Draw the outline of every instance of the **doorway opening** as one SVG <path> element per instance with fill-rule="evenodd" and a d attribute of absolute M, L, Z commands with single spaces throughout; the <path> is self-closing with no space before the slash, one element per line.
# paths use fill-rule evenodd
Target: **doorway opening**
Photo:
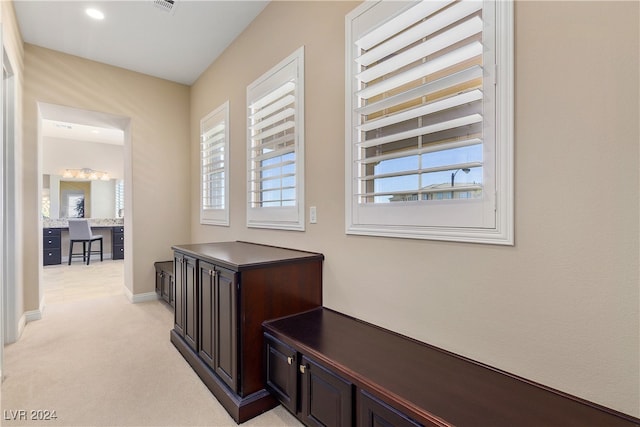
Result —
<path fill-rule="evenodd" d="M 125 256 L 123 243 L 118 244 L 115 233 L 111 229 L 122 228 L 124 241 L 130 241 L 132 234 L 131 222 L 125 212 L 131 212 L 132 206 L 124 203 L 131 203 L 130 136 L 130 118 L 104 113 L 38 102 L 38 137 L 39 163 L 38 172 L 41 179 L 38 196 L 43 230 L 50 228 L 60 230 L 59 246 L 50 251 L 43 246 L 48 243 L 41 241 L 42 260 L 39 264 L 39 298 L 43 307 L 45 291 L 43 287 L 43 266 L 58 264 L 65 266 L 68 262 L 68 233 L 65 225 L 68 218 L 88 218 L 93 227 L 98 227 L 98 234 L 105 235 L 105 259 L 124 259 L 124 287 L 131 289 L 132 279 L 131 256 Z"/>

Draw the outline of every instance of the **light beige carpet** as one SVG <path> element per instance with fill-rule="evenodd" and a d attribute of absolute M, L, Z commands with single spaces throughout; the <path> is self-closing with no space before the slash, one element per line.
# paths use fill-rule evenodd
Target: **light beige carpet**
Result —
<path fill-rule="evenodd" d="M 4 360 L 5 379 L 1 389 L 2 425 L 83 426 L 232 426 L 236 424 L 169 341 L 169 332 L 173 324 L 173 314 L 167 305 L 159 301 L 131 304 L 122 293 L 122 262 L 106 261 L 88 266 L 78 264 L 45 268 L 44 289 L 46 306 L 42 320 L 28 323 L 19 342 L 5 347 Z M 301 426 L 292 415 L 280 406 L 243 424 L 247 426 Z M 56 420 L 31 420 L 31 415 L 47 415 L 33 411 L 55 411 Z M 18 419 L 24 414 L 27 420 Z"/>

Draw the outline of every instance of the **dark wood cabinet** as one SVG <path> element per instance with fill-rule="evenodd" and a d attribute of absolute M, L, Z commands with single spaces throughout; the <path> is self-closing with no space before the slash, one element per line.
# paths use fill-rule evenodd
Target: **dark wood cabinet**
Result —
<path fill-rule="evenodd" d="M 309 426 L 336 426 L 353 425 L 361 427 L 469 426 L 520 427 L 561 426 L 640 426 L 640 420 L 570 395 L 549 388 L 362 321 L 325 308 L 318 308 L 301 313 L 264 322 L 265 346 L 265 377 L 268 390 L 303 423 Z M 291 376 L 297 367 L 297 378 Z"/>
<path fill-rule="evenodd" d="M 69 245 L 68 228 L 66 224 L 59 227 L 49 227 L 43 228 L 43 266 L 61 264 L 62 260 L 62 254 L 63 238 L 65 247 Z M 124 226 L 119 226 L 101 225 L 98 223 L 91 226 L 95 234 L 105 235 L 103 234 L 111 232 L 111 252 L 113 260 L 124 259 Z M 105 243 L 108 244 L 108 234 L 106 239 Z M 97 231 L 93 229 L 102 230 Z"/>
<path fill-rule="evenodd" d="M 243 242 L 222 242 L 216 243 L 174 246 L 175 280 L 176 291 L 175 304 L 175 326 L 170 335 L 172 342 L 237 423 L 241 423 L 277 405 L 277 401 L 265 390 L 262 323 L 266 320 L 305 311 L 322 305 L 322 254 Z"/>
<path fill-rule="evenodd" d="M 117 259 L 124 259 L 124 226 L 117 226 L 112 228 L 111 232 L 112 236 L 112 259 L 116 260 Z"/>
<path fill-rule="evenodd" d="M 163 261 L 154 263 L 156 272 L 155 289 L 158 296 L 170 305 L 174 306 L 174 269 L 172 261 Z"/>
<path fill-rule="evenodd" d="M 61 264 L 61 228 L 43 228 L 43 265 L 56 265 Z"/>

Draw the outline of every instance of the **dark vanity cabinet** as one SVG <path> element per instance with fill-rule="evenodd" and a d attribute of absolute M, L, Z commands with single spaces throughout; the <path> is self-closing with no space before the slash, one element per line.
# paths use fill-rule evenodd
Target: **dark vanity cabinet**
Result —
<path fill-rule="evenodd" d="M 112 228 L 112 259 L 116 260 L 117 259 L 124 259 L 124 226 L 117 226 Z"/>
<path fill-rule="evenodd" d="M 62 264 L 62 246 L 68 249 L 69 241 L 68 226 L 66 220 L 50 220 L 58 223 L 59 227 L 43 227 L 43 266 Z M 91 228 L 94 234 L 103 235 L 105 239 L 104 244 L 108 245 L 109 239 L 109 233 L 111 238 L 111 254 L 113 260 L 119 260 L 124 259 L 124 225 L 112 226 L 111 224 L 104 224 L 102 220 L 90 220 Z"/>
<path fill-rule="evenodd" d="M 305 311 L 322 305 L 322 254 L 243 242 L 222 242 L 218 243 L 184 245 L 174 246 L 175 292 L 175 325 L 170 334 L 171 341 L 237 423 L 241 423 L 277 405 L 277 400 L 266 390 L 264 381 L 262 321 Z"/>
<path fill-rule="evenodd" d="M 43 228 L 43 266 L 61 264 L 61 228 Z"/>

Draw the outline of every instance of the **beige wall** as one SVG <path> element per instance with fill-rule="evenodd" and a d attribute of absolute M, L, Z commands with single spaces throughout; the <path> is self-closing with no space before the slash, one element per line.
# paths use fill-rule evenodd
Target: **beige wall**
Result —
<path fill-rule="evenodd" d="M 191 91 L 191 241 L 244 240 L 324 252 L 324 304 L 329 307 L 635 416 L 640 415 L 639 222 L 639 149 L 638 108 L 639 4 L 635 2 L 517 2 L 515 10 L 516 125 L 515 156 L 516 246 L 510 247 L 354 236 L 344 234 L 344 16 L 357 5 L 345 2 L 273 2 L 201 77 Z M 317 206 L 318 224 L 308 224 L 305 232 L 246 229 L 245 87 L 301 45 L 305 45 L 306 206 Z M 198 120 L 229 98 L 231 119 L 231 227 L 200 226 L 198 216 Z"/>
<path fill-rule="evenodd" d="M 25 121 L 24 178 L 24 249 L 25 259 L 31 260 L 25 267 L 25 310 L 37 310 L 41 296 L 38 290 L 38 244 L 40 237 L 37 190 L 40 182 L 38 175 L 37 102 L 59 105 L 122 116 L 130 118 L 129 134 L 131 139 L 125 143 L 125 180 L 129 180 L 125 212 L 126 242 L 125 281 L 134 298 L 153 295 L 155 274 L 153 265 L 155 261 L 171 259 L 171 244 L 183 243 L 188 237 L 189 194 L 186 190 L 189 186 L 188 166 L 189 116 L 189 87 L 27 44 L 25 48 L 25 81 L 24 114 Z"/>

